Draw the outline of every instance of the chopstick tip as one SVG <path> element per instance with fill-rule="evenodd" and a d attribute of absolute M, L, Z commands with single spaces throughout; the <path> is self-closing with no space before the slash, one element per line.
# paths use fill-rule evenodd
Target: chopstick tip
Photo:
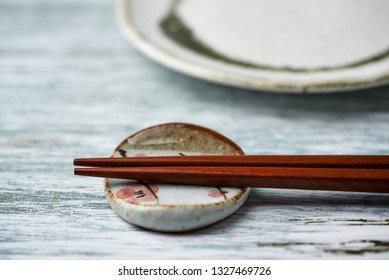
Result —
<path fill-rule="evenodd" d="M 74 168 L 74 175 L 81 175 L 81 176 L 85 174 L 86 173 L 82 171 L 85 171 L 85 168 Z"/>
<path fill-rule="evenodd" d="M 82 166 L 84 164 L 85 160 L 86 159 L 80 158 L 75 158 L 73 161 L 73 165 L 76 166 Z"/>

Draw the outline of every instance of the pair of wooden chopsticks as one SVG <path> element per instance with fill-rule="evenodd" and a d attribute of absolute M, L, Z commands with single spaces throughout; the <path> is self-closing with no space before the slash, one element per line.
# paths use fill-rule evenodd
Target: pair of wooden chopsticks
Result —
<path fill-rule="evenodd" d="M 75 175 L 129 179 L 167 183 L 198 185 L 211 185 L 229 187 L 276 188 L 295 189 L 322 190 L 389 193 L 389 156 L 291 156 L 217 155 L 203 156 L 168 156 L 146 157 L 106 158 L 82 158 L 74 160 L 74 165 L 94 167 L 96 168 L 74 168 Z"/>

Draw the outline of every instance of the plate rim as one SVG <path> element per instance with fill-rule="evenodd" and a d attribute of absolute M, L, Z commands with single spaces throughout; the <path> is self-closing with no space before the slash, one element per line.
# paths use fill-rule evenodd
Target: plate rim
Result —
<path fill-rule="evenodd" d="M 168 50 L 149 41 L 139 30 L 133 22 L 129 12 L 131 0 L 117 0 L 115 13 L 117 24 L 124 38 L 131 42 L 135 47 L 138 50 L 147 57 L 156 62 L 174 71 L 196 78 L 220 84 L 239 88 L 278 93 L 289 93 L 293 94 L 310 93 L 333 93 L 349 91 L 372 88 L 384 85 L 389 83 L 389 71 L 374 76 L 370 78 L 360 79 L 349 79 L 326 81 L 313 83 L 301 82 L 297 83 L 289 82 L 275 82 L 265 78 L 256 77 L 252 77 L 242 74 L 234 74 L 211 67 L 205 66 L 201 64 L 181 59 Z"/>

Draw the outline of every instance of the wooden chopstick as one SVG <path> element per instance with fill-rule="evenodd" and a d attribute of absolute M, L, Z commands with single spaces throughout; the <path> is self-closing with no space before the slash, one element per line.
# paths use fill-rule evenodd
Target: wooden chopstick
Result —
<path fill-rule="evenodd" d="M 75 175 L 141 180 L 167 183 L 231 187 L 275 188 L 294 189 L 321 190 L 344 191 L 389 193 L 389 171 L 385 169 L 371 168 L 373 169 L 359 168 L 320 168 L 288 167 L 252 167 L 242 166 L 238 167 L 224 166 L 220 167 L 210 166 L 187 166 L 183 167 L 169 166 L 161 167 L 115 167 L 93 168 L 75 168 Z"/>
<path fill-rule="evenodd" d="M 266 155 L 262 156 L 252 155 L 202 155 L 200 156 L 168 156 L 146 157 L 107 158 L 80 158 L 74 160 L 74 165 L 80 166 L 103 167 L 130 167 L 163 166 L 234 166 L 279 167 L 314 167 L 337 168 L 370 168 L 389 169 L 389 156 L 363 155 L 353 156 L 355 155 L 276 155 Z"/>

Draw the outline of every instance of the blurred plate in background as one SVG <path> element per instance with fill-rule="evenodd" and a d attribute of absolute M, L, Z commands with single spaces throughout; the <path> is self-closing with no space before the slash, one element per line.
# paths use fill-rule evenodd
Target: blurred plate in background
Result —
<path fill-rule="evenodd" d="M 119 0 L 117 11 L 118 22 L 123 33 L 139 50 L 152 59 L 170 68 L 191 76 L 223 84 L 253 89 L 283 92 L 336 92 L 371 87 L 384 84 L 389 81 L 389 18 L 386 13 L 389 9 L 389 1 L 383 0 L 360 1 L 348 0 L 329 1 L 311 0 L 286 1 L 274 0 L 243 0 L 237 1 L 215 0 Z"/>

